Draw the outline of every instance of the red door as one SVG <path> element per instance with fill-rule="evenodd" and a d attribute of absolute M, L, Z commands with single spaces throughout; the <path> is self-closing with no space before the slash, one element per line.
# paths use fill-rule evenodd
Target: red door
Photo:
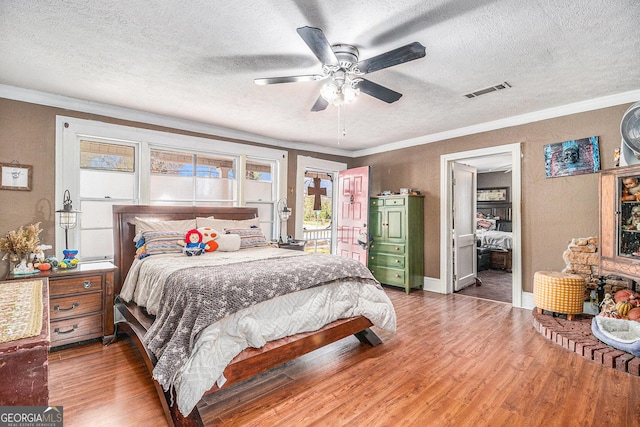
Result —
<path fill-rule="evenodd" d="M 369 195 L 369 166 L 340 171 L 338 177 L 337 220 L 337 255 L 358 260 L 367 266 L 367 249 L 362 247 L 358 242 L 358 238 L 362 233 L 364 241 L 368 242 L 368 217 Z"/>

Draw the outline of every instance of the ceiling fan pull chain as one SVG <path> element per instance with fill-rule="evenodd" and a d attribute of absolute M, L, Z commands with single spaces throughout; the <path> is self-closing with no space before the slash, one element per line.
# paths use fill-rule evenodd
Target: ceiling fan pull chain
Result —
<path fill-rule="evenodd" d="M 340 144 L 346 137 L 346 122 L 345 105 L 338 105 L 338 118 L 339 136 L 338 143 L 340 146 Z"/>

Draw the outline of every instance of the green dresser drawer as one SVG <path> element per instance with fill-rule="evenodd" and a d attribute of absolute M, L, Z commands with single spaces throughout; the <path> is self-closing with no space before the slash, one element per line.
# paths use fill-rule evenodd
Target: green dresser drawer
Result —
<path fill-rule="evenodd" d="M 376 242 L 374 241 L 370 246 L 370 252 L 382 253 L 395 254 L 405 254 L 405 244 L 386 243 Z"/>
<path fill-rule="evenodd" d="M 401 269 L 396 269 L 374 265 L 369 265 L 370 270 L 376 279 L 380 282 L 384 284 L 395 285 L 405 287 L 405 271 Z"/>
<path fill-rule="evenodd" d="M 405 204 L 405 198 L 397 197 L 399 198 L 390 198 L 386 197 L 388 198 L 371 198 L 370 201 L 370 206 L 404 206 Z"/>
<path fill-rule="evenodd" d="M 396 268 L 405 268 L 405 259 L 404 255 L 400 254 L 394 254 L 376 253 L 374 252 L 369 254 L 369 264 L 374 264 L 378 266 Z"/>
<path fill-rule="evenodd" d="M 399 197 L 397 198 L 388 198 L 384 200 L 384 205 L 387 206 L 404 206 L 405 204 L 405 198 L 401 198 Z"/>

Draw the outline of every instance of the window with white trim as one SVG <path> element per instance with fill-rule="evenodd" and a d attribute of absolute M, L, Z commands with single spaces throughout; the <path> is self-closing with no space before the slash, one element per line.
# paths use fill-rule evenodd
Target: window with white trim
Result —
<path fill-rule="evenodd" d="M 268 239 L 276 238 L 280 230 L 274 216 L 276 201 L 286 192 L 287 166 L 287 152 L 283 150 L 136 128 L 68 117 L 58 116 L 56 120 L 56 207 L 61 207 L 64 190 L 69 190 L 75 206 L 79 204 L 79 227 L 69 231 L 69 247 L 80 251 L 78 256 L 84 261 L 113 259 L 112 205 L 127 204 L 206 206 L 246 206 L 258 208 L 261 227 Z M 64 233 L 56 227 L 56 248 L 59 257 L 64 247 Z"/>

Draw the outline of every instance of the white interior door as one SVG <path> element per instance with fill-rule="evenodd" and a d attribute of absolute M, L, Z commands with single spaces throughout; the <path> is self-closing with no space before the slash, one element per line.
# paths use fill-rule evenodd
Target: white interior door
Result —
<path fill-rule="evenodd" d="M 476 188 L 477 184 L 476 177 L 477 173 L 476 168 L 459 163 L 452 163 L 453 179 L 453 238 L 454 290 L 457 291 L 475 283 L 477 272 L 476 239 L 475 235 L 476 225 Z"/>

